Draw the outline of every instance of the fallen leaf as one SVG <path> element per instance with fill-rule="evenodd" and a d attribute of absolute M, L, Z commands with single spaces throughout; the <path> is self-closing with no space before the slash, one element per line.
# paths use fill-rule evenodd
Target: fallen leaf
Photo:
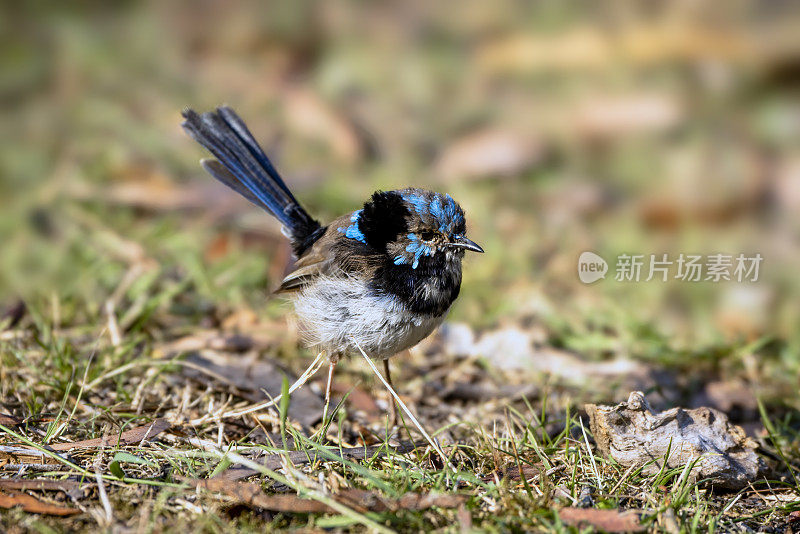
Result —
<path fill-rule="evenodd" d="M 386 445 L 377 445 L 378 446 L 352 448 L 337 450 L 335 456 L 341 453 L 343 457 L 352 460 L 364 460 L 386 455 Z M 239 465 L 234 465 L 214 477 L 215 479 L 238 480 L 258 474 L 257 470 Z M 288 460 L 294 465 L 309 463 L 319 458 L 325 460 L 325 457 L 315 455 L 305 451 L 294 451 L 288 453 Z M 259 459 L 259 463 L 269 469 L 274 470 L 283 467 L 287 453 L 277 453 Z M 394 454 L 404 454 L 412 451 L 418 447 L 426 447 L 427 443 L 417 443 L 406 441 L 394 448 Z"/>
<path fill-rule="evenodd" d="M 541 159 L 544 152 L 541 142 L 533 136 L 509 131 L 492 129 L 472 133 L 448 146 L 436 164 L 435 173 L 444 181 L 450 181 L 481 178 L 491 176 L 508 176 L 520 173 Z"/>
<path fill-rule="evenodd" d="M 672 20 L 650 24 L 637 24 L 611 32 L 592 26 L 579 25 L 551 35 L 522 34 L 501 36 L 483 46 L 478 53 L 478 66 L 487 73 L 494 74 L 560 71 L 581 71 L 607 68 L 621 60 L 633 65 L 646 65 L 676 62 L 692 62 L 714 58 L 729 61 L 745 61 L 755 57 L 765 62 L 765 55 L 774 55 L 767 46 L 753 36 L 723 28 L 716 28 L 701 24 L 681 24 L 677 27 Z"/>
<path fill-rule="evenodd" d="M 395 509 L 406 510 L 421 510 L 433 507 L 446 508 L 455 508 L 464 503 L 467 499 L 467 495 L 453 494 L 431 494 L 433 493 L 424 494 L 409 492 L 400 497 L 398 501 Z"/>
<path fill-rule="evenodd" d="M 607 97 L 595 98 L 578 105 L 570 121 L 580 136 L 593 139 L 620 137 L 652 132 L 659 132 L 670 129 L 679 123 L 684 115 L 679 102 L 671 96 L 654 94 L 643 95 L 627 95 L 619 97 Z"/>
<path fill-rule="evenodd" d="M 30 460 L 35 459 L 36 463 L 49 464 L 59 464 L 57 460 L 49 456 L 44 452 L 30 447 L 12 446 L 0 445 L 0 459 L 6 460 L 10 463 L 14 463 L 18 462 L 22 464 L 27 464 L 34 463 Z"/>
<path fill-rule="evenodd" d="M 0 508 L 9 508 L 20 507 L 26 512 L 50 515 L 65 516 L 73 515 L 81 513 L 79 509 L 51 504 L 43 502 L 27 494 L 10 494 L 0 493 Z"/>
<path fill-rule="evenodd" d="M 528 480 L 542 473 L 540 468 L 526 464 L 521 466 L 521 473 L 520 470 L 520 465 L 512 464 L 486 475 L 480 477 L 486 482 L 493 482 L 496 476 L 501 479 L 507 479 L 515 481 L 519 481 L 523 475 L 527 481 Z"/>
<path fill-rule="evenodd" d="M 28 490 L 51 491 L 62 491 L 68 493 L 80 489 L 81 485 L 75 480 L 34 479 L 0 479 L 0 489 L 7 490 L 30 491 Z"/>
<path fill-rule="evenodd" d="M 530 383 L 518 385 L 514 385 L 508 384 L 500 386 L 484 383 L 476 383 L 456 382 L 456 383 L 445 385 L 438 394 L 441 399 L 445 401 L 453 401 L 476 402 L 485 401 L 490 399 L 503 398 L 511 399 L 532 398 L 538 395 L 540 388 L 535 384 Z"/>
<path fill-rule="evenodd" d="M 255 402 L 260 402 L 280 395 L 284 376 L 292 383 L 298 378 L 272 361 L 264 358 L 248 358 L 238 355 L 234 357 L 224 354 L 207 352 L 202 355 L 196 352 L 188 355 L 184 361 L 192 364 L 192 367 L 184 367 L 182 373 L 207 382 L 209 375 L 227 387 L 235 387 L 245 399 Z M 307 388 L 301 388 L 292 393 L 289 408 L 289 417 L 305 425 L 312 425 L 321 418 L 324 405 L 322 399 Z"/>
<path fill-rule="evenodd" d="M 190 184 L 180 183 L 158 170 L 148 166 L 126 164 L 110 171 L 114 175 L 111 182 L 100 187 L 84 182 L 76 181 L 69 185 L 65 193 L 75 200 L 98 201 L 119 206 L 127 206 L 149 211 L 205 210 L 212 209 L 219 210 L 222 203 L 229 205 L 228 212 L 235 207 L 241 207 L 245 203 L 238 200 L 234 203 L 232 194 L 229 199 L 219 194 L 225 187 L 213 180 L 199 180 Z"/>
<path fill-rule="evenodd" d="M 229 315 L 223 319 L 221 325 L 224 330 L 232 330 L 251 329 L 259 324 L 259 317 L 251 308 L 243 307 L 235 310 Z"/>
<path fill-rule="evenodd" d="M 588 361 L 580 355 L 569 351 L 552 347 L 538 347 L 533 334 L 518 327 L 507 327 L 487 333 L 480 337 L 471 349 L 471 356 L 482 357 L 494 368 L 504 371 L 518 377 L 526 372 L 551 375 L 572 384 L 582 385 L 593 382 L 600 378 L 608 381 L 625 379 L 625 383 L 635 386 L 651 383 L 650 370 L 642 364 L 626 358 L 618 358 L 602 362 Z"/>
<path fill-rule="evenodd" d="M 301 135 L 309 139 L 325 143 L 337 157 L 348 163 L 354 163 L 363 157 L 363 150 L 359 137 L 348 119 L 325 102 L 315 93 L 307 89 L 297 88 L 287 91 L 284 102 L 288 126 Z"/>
<path fill-rule="evenodd" d="M 692 403 L 695 406 L 707 405 L 729 414 L 736 409 L 752 413 L 757 413 L 758 403 L 752 386 L 739 378 L 711 381 L 705 384 L 703 389 L 693 398 Z"/>
<path fill-rule="evenodd" d="M 637 532 L 644 531 L 645 527 L 640 524 L 638 513 L 633 511 L 607 510 L 601 509 L 566 507 L 558 510 L 558 514 L 561 520 L 568 525 L 583 528 L 590 526 L 610 533 L 631 532 Z"/>
<path fill-rule="evenodd" d="M 776 287 L 763 286 L 755 284 L 733 284 L 720 290 L 718 301 L 714 308 L 714 321 L 722 332 L 730 339 L 745 339 L 754 340 L 764 335 L 772 325 L 771 313 L 779 299 Z M 732 276 L 732 280 L 736 280 L 736 276 Z M 754 399 L 751 404 L 755 403 Z"/>
<path fill-rule="evenodd" d="M 169 356 L 182 353 L 194 352 L 209 349 L 230 352 L 242 352 L 256 348 L 264 348 L 273 342 L 264 339 L 262 344 L 261 340 L 256 339 L 249 335 L 236 334 L 228 334 L 215 331 L 199 331 L 190 335 L 169 342 L 159 347 L 159 351 L 165 355 Z"/>
<path fill-rule="evenodd" d="M 369 420 L 374 420 L 383 416 L 385 412 L 377 403 L 374 397 L 369 393 L 360 387 L 349 384 L 343 381 L 334 381 L 332 385 L 332 391 L 337 397 L 341 398 L 347 395 L 347 402 L 349 407 L 357 411 L 363 412 Z"/>
<path fill-rule="evenodd" d="M 458 507 L 456 514 L 456 518 L 459 524 L 459 531 L 463 533 L 468 533 L 473 531 L 473 525 L 471 511 L 470 513 L 469 509 L 463 504 Z"/>
<path fill-rule="evenodd" d="M 50 448 L 56 451 L 60 451 L 78 448 L 96 448 L 101 446 L 105 443 L 108 447 L 137 444 L 147 439 L 151 439 L 156 435 L 170 428 L 171 424 L 164 419 L 156 419 L 152 423 L 131 429 L 117 436 L 97 438 L 75 442 L 52 444 Z"/>
<path fill-rule="evenodd" d="M 9 415 L 4 414 L 0 414 L 0 424 L 7 426 L 15 426 L 21 424 L 22 420 Z"/>
<path fill-rule="evenodd" d="M 212 479 L 201 480 L 190 479 L 185 481 L 198 488 L 217 493 L 222 493 L 240 504 L 273 511 L 295 513 L 335 513 L 336 511 L 324 503 L 292 494 L 265 494 L 259 483 Z M 466 501 L 466 495 L 406 493 L 398 499 L 387 498 L 376 492 L 351 488 L 339 490 L 329 496 L 337 501 L 360 512 L 380 512 L 398 510 L 424 510 L 432 507 L 451 508 L 457 507 Z"/>
<path fill-rule="evenodd" d="M 598 68 L 608 62 L 613 53 L 613 46 L 607 34 L 599 31 L 595 28 L 578 27 L 551 37 L 526 34 L 503 36 L 496 40 L 489 42 L 479 50 L 477 61 L 480 68 L 492 74 L 496 73 L 584 69 Z"/>

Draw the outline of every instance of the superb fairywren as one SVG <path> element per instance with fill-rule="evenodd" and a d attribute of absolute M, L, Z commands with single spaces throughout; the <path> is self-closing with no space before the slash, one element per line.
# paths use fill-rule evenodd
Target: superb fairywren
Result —
<path fill-rule="evenodd" d="M 417 344 L 439 326 L 459 293 L 462 277 L 462 259 L 466 251 L 484 252 L 482 248 L 466 237 L 466 223 L 463 210 L 450 196 L 415 188 L 375 192 L 362 208 L 339 218 L 324 226 L 309 215 L 297 201 L 243 122 L 230 107 L 221 107 L 214 111 L 200 114 L 185 109 L 183 127 L 188 134 L 212 153 L 217 160 L 203 160 L 202 164 L 212 176 L 280 220 L 297 258 L 295 270 L 285 277 L 278 291 L 289 295 L 293 300 L 303 338 L 310 345 L 325 351 L 330 361 L 326 402 L 329 398 L 333 367 L 341 356 L 360 348 L 372 358 L 382 359 L 389 380 L 388 357 Z"/>

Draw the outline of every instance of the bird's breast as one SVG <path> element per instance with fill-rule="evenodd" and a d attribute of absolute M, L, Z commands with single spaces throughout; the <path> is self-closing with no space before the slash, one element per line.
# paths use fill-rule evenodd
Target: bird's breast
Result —
<path fill-rule="evenodd" d="M 403 302 L 391 294 L 375 290 L 369 282 L 351 277 L 322 278 L 309 285 L 295 295 L 295 307 L 304 341 L 310 345 L 336 353 L 356 352 L 356 343 L 370 356 L 376 358 L 387 358 L 418 343 L 440 325 L 447 313 L 435 314 L 419 313 L 412 310 Z"/>

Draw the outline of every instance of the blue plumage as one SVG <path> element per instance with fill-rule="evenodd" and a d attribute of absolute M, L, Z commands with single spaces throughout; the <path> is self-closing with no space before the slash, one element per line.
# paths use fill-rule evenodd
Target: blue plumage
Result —
<path fill-rule="evenodd" d="M 414 256 L 412 265 L 412 269 L 416 269 L 419 263 L 420 258 L 424 255 L 429 256 L 433 255 L 434 251 L 432 247 L 421 241 L 418 235 L 412 233 L 407 235 L 407 237 L 411 242 L 407 245 L 405 250 L 413 254 Z"/>
<path fill-rule="evenodd" d="M 238 192 L 260 207 L 266 209 L 282 223 L 292 241 L 295 252 L 299 256 L 321 235 L 323 228 L 299 204 L 243 122 L 230 107 L 220 107 L 216 111 L 199 114 L 191 110 L 185 110 L 183 127 L 193 138 L 208 149 L 218 159 L 219 165 L 209 162 L 203 165 L 219 181 Z"/>
<path fill-rule="evenodd" d="M 438 227 L 439 231 L 443 233 L 453 233 L 457 227 L 465 225 L 465 221 L 463 213 L 461 209 L 452 197 L 448 194 L 444 194 L 434 193 L 427 195 L 417 190 L 412 190 L 402 195 L 403 199 L 410 204 L 417 214 L 423 217 L 433 218 Z"/>
<path fill-rule="evenodd" d="M 352 224 L 346 227 L 339 227 L 338 231 L 344 234 L 347 238 L 354 239 L 362 243 L 366 244 L 366 240 L 365 236 L 359 228 L 359 221 L 362 211 L 363 210 L 357 210 L 351 215 L 350 220 Z"/>
<path fill-rule="evenodd" d="M 466 251 L 484 252 L 478 245 L 466 238 L 465 216 L 461 208 L 449 195 L 411 188 L 394 191 L 377 191 L 359 210 L 337 219 L 328 226 L 322 226 L 302 208 L 243 122 L 231 108 L 223 107 L 200 115 L 191 110 L 184 111 L 186 131 L 215 156 L 217 160 L 204 160 L 203 165 L 216 179 L 273 215 L 282 223 L 297 257 L 295 270 L 284 279 L 279 290 L 293 297 L 301 331 L 307 343 L 327 352 L 333 364 L 342 355 L 359 348 L 375 358 L 387 358 L 418 343 L 439 325 L 460 291 L 462 260 Z"/>

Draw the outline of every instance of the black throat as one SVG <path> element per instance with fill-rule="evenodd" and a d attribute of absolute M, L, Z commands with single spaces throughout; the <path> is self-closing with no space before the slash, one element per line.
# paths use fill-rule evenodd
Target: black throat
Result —
<path fill-rule="evenodd" d="M 437 254 L 433 256 L 420 258 L 419 263 L 415 269 L 408 265 L 395 265 L 388 257 L 376 271 L 372 283 L 373 288 L 380 293 L 388 294 L 406 305 L 411 312 L 435 316 L 443 315 L 459 295 L 461 282 L 461 263 L 447 260 L 444 254 Z"/>

